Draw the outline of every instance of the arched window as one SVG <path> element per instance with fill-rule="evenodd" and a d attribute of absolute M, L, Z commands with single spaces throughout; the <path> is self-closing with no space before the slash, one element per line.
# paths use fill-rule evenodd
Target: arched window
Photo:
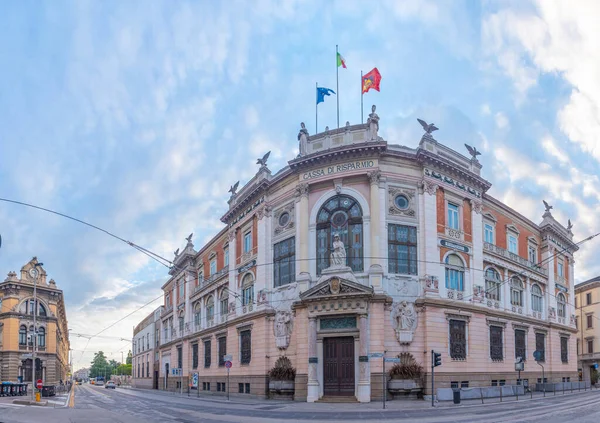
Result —
<path fill-rule="evenodd" d="M 346 249 L 347 253 L 347 264 L 354 271 L 363 271 L 363 232 L 362 209 L 356 200 L 348 196 L 342 195 L 337 195 L 329 200 L 322 206 L 317 215 L 317 240 L 316 244 L 317 252 L 317 273 L 321 274 L 322 270 L 330 266 L 330 256 L 333 244 L 333 235 L 338 234 Z"/>
<path fill-rule="evenodd" d="M 45 308 L 43 304 L 39 303 L 39 316 L 47 316 L 47 313 Z"/>
<path fill-rule="evenodd" d="M 485 273 L 485 294 L 486 298 L 491 299 L 496 301 L 500 301 L 501 297 L 501 281 L 499 273 L 493 268 L 488 268 Z"/>
<path fill-rule="evenodd" d="M 532 286 L 532 310 L 541 313 L 543 310 L 543 300 L 542 291 L 540 287 L 536 284 L 535 284 L 533 285 Z"/>
<path fill-rule="evenodd" d="M 565 294 L 559 293 L 557 297 L 557 309 L 558 317 L 563 317 L 563 319 L 566 315 L 566 300 L 564 295 Z"/>
<path fill-rule="evenodd" d="M 511 279 L 511 304 L 515 306 L 523 306 L 523 290 L 524 288 L 523 283 L 518 277 L 514 276 Z"/>
<path fill-rule="evenodd" d="M 29 299 L 22 302 L 19 311 L 22 315 L 23 314 L 33 315 L 34 311 L 34 301 L 33 299 Z M 38 302 L 38 316 L 47 316 L 47 312 L 45 307 L 39 300 Z"/>
<path fill-rule="evenodd" d="M 21 325 L 19 331 L 19 345 L 27 345 L 27 328 L 25 325 Z"/>
<path fill-rule="evenodd" d="M 228 301 L 229 293 L 227 288 L 226 288 L 222 290 L 220 297 L 220 312 L 221 316 L 223 316 L 227 315 L 228 311 Z"/>
<path fill-rule="evenodd" d="M 202 303 L 198 302 L 194 305 L 194 323 L 196 330 L 200 329 L 201 325 L 201 304 Z"/>
<path fill-rule="evenodd" d="M 243 277 L 242 284 L 242 306 L 252 305 L 254 301 L 254 278 L 252 274 L 248 273 Z"/>
<path fill-rule="evenodd" d="M 207 315 L 207 319 L 208 321 L 212 321 L 214 318 L 214 300 L 213 296 L 210 296 L 207 301 L 206 305 Z"/>
<path fill-rule="evenodd" d="M 445 275 L 446 283 L 445 281 L 446 288 L 460 291 L 464 291 L 464 266 L 462 261 L 458 255 L 454 254 L 449 254 L 445 260 L 446 265 L 445 268 Z"/>
<path fill-rule="evenodd" d="M 38 327 L 38 346 L 41 347 L 45 347 L 46 345 L 45 340 L 46 342 L 46 336 L 45 329 L 44 327 L 40 327 L 39 329 Z"/>

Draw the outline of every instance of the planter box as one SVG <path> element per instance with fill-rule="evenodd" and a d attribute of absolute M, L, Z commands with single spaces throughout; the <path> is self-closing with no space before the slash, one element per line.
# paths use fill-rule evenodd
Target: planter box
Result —
<path fill-rule="evenodd" d="M 411 396 L 411 394 L 415 395 L 419 398 L 423 390 L 421 380 L 403 379 L 392 379 L 388 381 L 387 388 L 388 392 L 395 398 L 406 397 Z"/>
<path fill-rule="evenodd" d="M 293 399 L 294 394 L 295 390 L 295 381 L 281 381 L 273 380 L 269 382 L 269 393 L 271 398 L 275 399 Z"/>

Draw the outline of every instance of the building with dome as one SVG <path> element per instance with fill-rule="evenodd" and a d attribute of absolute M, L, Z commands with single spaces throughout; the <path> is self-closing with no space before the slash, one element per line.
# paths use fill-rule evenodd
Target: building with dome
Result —
<path fill-rule="evenodd" d="M 548 382 L 577 380 L 577 360 L 575 338 L 573 253 L 577 250 L 571 230 L 555 220 L 549 204 L 537 224 L 486 193 L 492 184 L 483 177 L 477 150 L 468 146 L 469 158 L 437 141 L 430 133 L 437 128 L 423 122 L 426 133 L 409 148 L 378 136 L 379 120 L 374 107 L 367 124 L 350 125 L 310 136 L 303 125 L 298 137 L 300 154 L 274 174 L 263 159 L 255 176 L 246 183 L 232 186 L 223 228 L 208 244 L 196 248 L 190 235 L 182 252 L 177 249 L 168 281 L 164 285 L 164 308 L 160 318 L 159 389 L 197 389 L 199 394 L 269 396 L 268 373 L 280 356 L 287 356 L 296 370 L 294 400 L 313 402 L 324 398 L 345 396 L 363 403 L 383 398 L 382 355 L 422 364 L 424 394 L 431 395 L 431 351 L 441 352 L 442 365 L 436 368 L 435 388 L 490 386 L 541 382 L 541 369 L 532 356 L 537 350 Z M 519 381 L 514 364 L 518 356 L 526 362 Z M 228 380 L 226 361 L 232 362 Z"/>
<path fill-rule="evenodd" d="M 11 271 L 3 282 L 0 282 L 0 382 L 31 382 L 33 374 L 33 346 L 36 339 L 36 365 L 35 380 L 42 379 L 44 385 L 58 385 L 61 381 L 66 382 L 69 374 L 69 352 L 70 346 L 63 292 L 57 286 L 53 279 L 47 280 L 47 274 L 35 256 L 21 268 L 19 275 Z M 34 285 L 34 276 L 37 269 L 37 307 L 36 326 L 34 327 L 33 315 L 36 308 L 33 297 Z"/>

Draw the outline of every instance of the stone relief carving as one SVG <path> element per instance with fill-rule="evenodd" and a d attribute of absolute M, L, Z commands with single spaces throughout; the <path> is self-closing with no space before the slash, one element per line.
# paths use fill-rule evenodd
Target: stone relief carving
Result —
<path fill-rule="evenodd" d="M 279 349 L 285 349 L 289 346 L 290 338 L 293 328 L 293 322 L 292 317 L 290 312 L 286 311 L 277 311 L 274 321 L 274 333 L 276 340 L 276 344 Z"/>
<path fill-rule="evenodd" d="M 271 216 L 271 214 L 272 208 L 267 204 L 265 204 L 257 210 L 257 216 L 258 220 L 262 220 L 263 217 L 267 217 Z"/>
<path fill-rule="evenodd" d="M 550 306 L 548 309 L 548 317 L 551 319 L 555 319 L 556 317 L 556 311 L 554 307 Z"/>
<path fill-rule="evenodd" d="M 423 187 L 425 191 L 426 192 L 430 195 L 435 195 L 437 190 L 439 186 L 433 182 L 428 180 L 423 180 Z"/>
<path fill-rule="evenodd" d="M 299 198 L 304 196 L 308 196 L 308 191 L 309 187 L 308 183 L 301 183 L 296 187 L 296 191 L 295 195 Z"/>
<path fill-rule="evenodd" d="M 295 208 L 293 202 L 276 210 L 273 214 L 274 219 L 273 228 L 273 234 L 276 236 L 284 232 L 295 228 Z"/>
<path fill-rule="evenodd" d="M 388 211 L 390 215 L 396 215 L 412 217 L 416 217 L 416 202 L 415 198 L 416 194 L 416 190 L 390 186 L 388 190 Z M 408 204 L 406 208 L 400 208 L 396 202 L 396 197 L 403 196 L 408 200 Z"/>
<path fill-rule="evenodd" d="M 425 293 L 429 292 L 432 293 L 439 293 L 438 279 L 437 276 L 431 275 L 425 275 L 425 276 L 422 280 L 424 288 Z"/>
<path fill-rule="evenodd" d="M 413 339 L 414 332 L 417 326 L 418 322 L 417 312 L 416 311 L 413 303 L 405 301 L 393 305 L 392 312 L 392 320 L 396 333 L 397 338 L 400 344 L 409 344 Z"/>
<path fill-rule="evenodd" d="M 375 170 L 367 173 L 367 176 L 371 184 L 379 184 L 381 177 L 381 171 L 379 170 Z"/>
<path fill-rule="evenodd" d="M 481 214 L 482 212 L 482 202 L 478 201 L 471 200 L 471 204 L 473 211 L 474 211 L 478 214 Z"/>

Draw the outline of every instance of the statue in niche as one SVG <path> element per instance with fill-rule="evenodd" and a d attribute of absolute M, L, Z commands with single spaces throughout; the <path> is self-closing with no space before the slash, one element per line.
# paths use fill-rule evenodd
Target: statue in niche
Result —
<path fill-rule="evenodd" d="M 276 314 L 274 324 L 274 332 L 276 340 L 276 344 L 279 349 L 285 349 L 289 346 L 291 330 L 291 314 L 286 311 L 278 311 Z"/>
<path fill-rule="evenodd" d="M 392 313 L 392 318 L 397 338 L 400 344 L 410 344 L 413 339 L 414 332 L 417 326 L 418 320 L 416 311 L 412 302 L 403 301 L 394 305 Z"/>
<path fill-rule="evenodd" d="M 330 267 L 346 267 L 346 251 L 344 243 L 340 239 L 339 234 L 335 234 L 334 237 L 333 248 L 332 252 L 330 256 Z"/>

